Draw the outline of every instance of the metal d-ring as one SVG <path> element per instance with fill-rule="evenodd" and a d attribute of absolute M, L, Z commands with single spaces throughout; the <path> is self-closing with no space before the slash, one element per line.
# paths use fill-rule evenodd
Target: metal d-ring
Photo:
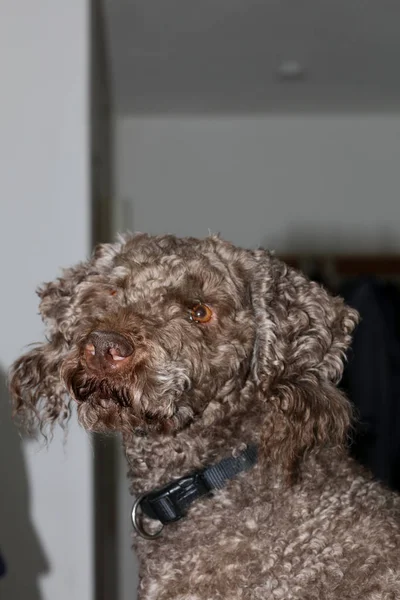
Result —
<path fill-rule="evenodd" d="M 155 539 L 159 537 L 164 527 L 164 525 L 157 531 L 153 535 L 145 531 L 139 519 L 138 511 L 140 508 L 140 504 L 145 494 L 140 494 L 136 499 L 133 505 L 131 515 L 132 524 L 135 530 L 139 535 L 145 539 L 150 540 Z"/>

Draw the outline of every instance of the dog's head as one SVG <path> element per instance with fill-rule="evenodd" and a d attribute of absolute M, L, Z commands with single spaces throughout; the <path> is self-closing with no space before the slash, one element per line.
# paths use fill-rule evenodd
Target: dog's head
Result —
<path fill-rule="evenodd" d="M 239 396 L 242 389 L 251 387 L 265 405 L 263 446 L 268 455 L 293 462 L 309 447 L 342 437 L 348 425 L 348 405 L 334 386 L 342 373 L 343 357 L 357 316 L 338 299 L 333 299 L 321 288 L 265 252 L 242 250 L 215 237 L 203 240 L 137 235 L 117 243 L 99 246 L 90 261 L 64 272 L 63 277 L 39 289 L 41 299 L 40 310 L 47 327 L 47 342 L 36 347 L 16 361 L 12 369 L 10 388 L 14 399 L 15 412 L 27 423 L 41 422 L 42 427 L 65 421 L 69 414 L 69 396 L 77 401 L 79 420 L 86 429 L 97 431 L 112 430 L 153 434 L 177 432 L 202 416 L 210 403 L 222 403 Z"/>

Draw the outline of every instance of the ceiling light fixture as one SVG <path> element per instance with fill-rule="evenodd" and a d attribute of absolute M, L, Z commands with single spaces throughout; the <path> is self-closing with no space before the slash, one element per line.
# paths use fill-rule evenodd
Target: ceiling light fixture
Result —
<path fill-rule="evenodd" d="M 277 74 L 279 78 L 285 81 L 297 81 L 305 78 L 305 70 L 303 66 L 299 62 L 295 60 L 284 60 L 278 67 Z"/>

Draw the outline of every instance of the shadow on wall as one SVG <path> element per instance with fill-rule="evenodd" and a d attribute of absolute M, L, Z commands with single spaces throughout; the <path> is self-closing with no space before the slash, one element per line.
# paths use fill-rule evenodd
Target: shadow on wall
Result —
<path fill-rule="evenodd" d="M 40 600 L 41 596 L 38 583 L 39 575 L 48 572 L 49 566 L 30 517 L 30 497 L 27 471 L 23 449 L 23 443 L 18 431 L 11 417 L 10 401 L 4 373 L 0 371 L 0 552 L 6 563 L 6 574 L 0 578 L 0 600 Z"/>

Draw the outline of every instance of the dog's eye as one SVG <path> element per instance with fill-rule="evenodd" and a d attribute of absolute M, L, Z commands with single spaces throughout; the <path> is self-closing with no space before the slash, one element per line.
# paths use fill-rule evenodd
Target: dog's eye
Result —
<path fill-rule="evenodd" d="M 191 321 L 198 323 L 206 323 L 210 321 L 213 315 L 212 310 L 206 304 L 199 303 L 193 307 L 190 311 L 189 315 Z"/>

